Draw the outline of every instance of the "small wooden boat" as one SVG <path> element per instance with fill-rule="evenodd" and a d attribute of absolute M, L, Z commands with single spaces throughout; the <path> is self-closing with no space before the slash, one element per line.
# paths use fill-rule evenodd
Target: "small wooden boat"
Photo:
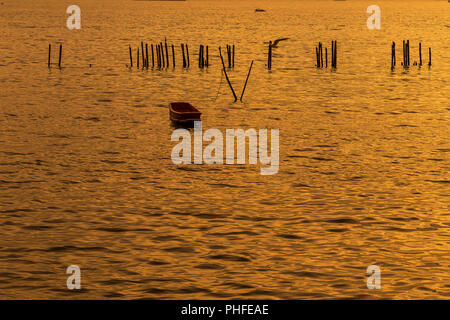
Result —
<path fill-rule="evenodd" d="M 177 102 L 175 103 L 169 103 L 170 118 L 173 122 L 183 124 L 190 124 L 196 121 L 201 121 L 201 112 L 196 109 L 195 107 L 188 103 L 182 102 Z"/>

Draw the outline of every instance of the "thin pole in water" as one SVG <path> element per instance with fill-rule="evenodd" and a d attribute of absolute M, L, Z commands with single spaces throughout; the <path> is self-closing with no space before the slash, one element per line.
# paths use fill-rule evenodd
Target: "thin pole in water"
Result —
<path fill-rule="evenodd" d="M 249 70 L 245 83 L 243 89 L 240 99 L 241 103 L 244 95 L 244 94 L 247 84 L 251 71 L 253 64 L 253 60 L 252 60 Z"/>
<path fill-rule="evenodd" d="M 175 64 L 176 66 L 175 61 L 175 51 L 173 43 L 171 46 L 172 48 L 172 52 L 173 64 L 173 68 L 175 68 Z"/>
<path fill-rule="evenodd" d="M 129 50 L 130 64 L 130 68 L 133 67 L 132 51 L 132 49 L 130 45 L 129 46 Z"/>
<path fill-rule="evenodd" d="M 48 66 L 50 69 L 51 65 L 51 44 L 49 44 L 48 59 Z"/>
<path fill-rule="evenodd" d="M 62 54 L 62 44 L 60 44 L 59 54 L 59 58 L 58 67 L 61 68 Z"/>
<path fill-rule="evenodd" d="M 219 46 L 219 52 L 223 68 L 224 73 L 227 81 L 229 85 L 235 99 L 235 103 L 237 101 L 237 97 L 233 88 L 227 74 L 221 51 L 221 49 Z"/>

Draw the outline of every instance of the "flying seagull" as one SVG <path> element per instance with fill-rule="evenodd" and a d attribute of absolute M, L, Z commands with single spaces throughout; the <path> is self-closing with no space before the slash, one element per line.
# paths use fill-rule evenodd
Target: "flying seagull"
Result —
<path fill-rule="evenodd" d="M 277 39 L 272 43 L 271 47 L 273 48 L 277 48 L 277 46 L 280 41 L 284 41 L 290 39 L 288 38 L 279 38 L 281 39 Z"/>

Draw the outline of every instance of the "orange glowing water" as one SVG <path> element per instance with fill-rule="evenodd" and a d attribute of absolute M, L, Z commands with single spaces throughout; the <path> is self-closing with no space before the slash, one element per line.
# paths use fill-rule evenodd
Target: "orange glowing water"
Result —
<path fill-rule="evenodd" d="M 321 298 L 448 298 L 450 294 L 449 124 L 450 28 L 450 7 L 447 1 L 376 1 L 381 8 L 381 30 L 367 30 L 367 1 L 207 1 L 165 2 L 76 0 L 82 11 L 82 30 L 66 29 L 68 1 L 3 1 L 0 13 L 0 298 L 263 298 L 286 299 Z M 167 105 L 174 101 L 188 101 L 201 110 L 204 128 L 280 129 L 280 171 L 274 176 L 261 176 L 256 165 L 173 165 L 170 156 L 173 145 Z M 135 50 L 142 40 L 153 44 L 166 38 L 177 47 L 177 68 L 164 70 L 127 70 L 129 44 Z M 221 74 L 217 47 L 236 44 L 236 67 L 228 73 L 238 93 L 241 89 L 251 60 L 255 60 L 243 103 L 232 103 L 232 96 Z M 427 47 L 432 47 L 433 67 L 390 70 L 390 42 L 397 41 L 397 63 L 403 38 L 411 41 L 411 61 L 418 61 L 418 43 L 422 40 L 424 63 L 428 62 Z M 338 40 L 338 70 L 314 68 L 314 48 L 320 40 L 330 49 L 331 40 Z M 82 269 L 82 291 L 75 293 L 66 289 L 66 267 L 75 264 Z M 373 264 L 381 266 L 382 290 L 367 290 L 365 268 Z M 63 70 L 46 68 L 48 43 L 53 43 L 53 61 L 57 61 L 57 42 L 63 42 Z M 199 44 L 210 45 L 211 67 L 200 71 L 195 63 Z M 272 72 L 266 70 L 267 40 L 289 37 L 274 50 Z M 180 43 L 190 45 L 191 69 L 181 69 Z"/>

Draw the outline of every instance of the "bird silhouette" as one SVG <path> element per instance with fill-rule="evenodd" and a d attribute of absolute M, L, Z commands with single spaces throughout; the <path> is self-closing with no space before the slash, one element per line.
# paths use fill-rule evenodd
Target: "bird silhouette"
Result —
<path fill-rule="evenodd" d="M 278 47 L 278 43 L 281 41 L 289 40 L 289 38 L 279 38 L 281 39 L 277 39 L 274 41 L 273 42 L 271 46 L 272 48 L 276 48 Z"/>

